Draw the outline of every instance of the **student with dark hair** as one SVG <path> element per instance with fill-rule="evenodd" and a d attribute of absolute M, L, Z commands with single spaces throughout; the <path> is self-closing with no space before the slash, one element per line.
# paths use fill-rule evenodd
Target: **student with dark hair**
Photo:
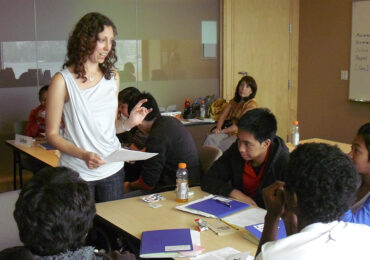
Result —
<path fill-rule="evenodd" d="M 14 217 L 18 226 L 21 241 L 24 243 L 24 247 L 19 248 L 9 249 L 1 253 L 1 257 L 8 256 L 10 260 L 12 254 L 16 255 L 20 252 L 25 255 L 24 251 L 29 251 L 28 256 L 32 255 L 36 259 L 61 259 L 65 260 L 70 259 L 113 259 L 108 255 L 95 255 L 93 247 L 85 246 L 85 240 L 88 232 L 91 227 L 96 212 L 94 198 L 89 189 L 88 183 L 81 179 L 78 173 L 68 168 L 64 167 L 51 168 L 49 167 L 42 170 L 37 174 L 25 185 L 20 194 L 15 206 Z M 111 254 L 118 259 L 136 259 L 133 255 L 127 252 L 123 255 L 116 252 Z"/>
<path fill-rule="evenodd" d="M 85 15 L 78 21 L 68 40 L 66 60 L 63 70 L 53 76 L 48 93 L 48 100 L 46 110 L 46 133 L 48 142 L 61 151 L 59 164 L 76 170 L 84 180 L 88 181 L 91 190 L 95 195 L 96 202 L 101 202 L 119 199 L 123 191 L 122 183 L 124 178 L 123 162 L 107 162 L 103 159 L 113 152 L 119 149 L 121 145 L 115 134 L 127 131 L 143 120 L 148 111 L 140 105 L 146 100 L 138 102 L 131 114 L 130 120 L 122 121 L 117 118 L 119 82 L 119 74 L 113 69 L 117 59 L 115 48 L 116 44 L 115 39 L 117 32 L 116 25 L 106 16 L 96 12 L 92 12 Z M 59 124 L 63 114 L 65 125 L 64 133 L 60 136 L 59 129 Z"/>
<path fill-rule="evenodd" d="M 178 119 L 171 117 L 167 117 L 161 116 L 157 103 L 153 96 L 149 93 L 144 92 L 129 104 L 129 112 L 133 109 L 134 105 L 140 100 L 144 99 L 148 100 L 142 105 L 152 111 L 147 115 L 142 123 L 138 125 L 139 129 L 148 135 L 145 145 L 147 152 L 159 153 L 156 156 L 144 161 L 140 172 L 140 176 L 138 180 L 130 182 L 125 182 L 125 192 L 140 190 L 126 195 L 124 197 L 135 196 L 147 193 L 153 193 L 157 189 L 169 185 L 175 185 L 176 181 L 176 171 L 179 163 L 186 163 L 189 174 L 189 178 L 190 184 L 199 184 L 200 173 L 198 153 L 194 141 L 192 137 L 186 128 Z"/>
<path fill-rule="evenodd" d="M 142 93 L 135 87 L 127 87 L 120 91 L 118 95 L 118 111 L 125 119 L 129 118 L 128 107 L 128 105 L 132 99 L 136 99 L 134 98 Z"/>
<path fill-rule="evenodd" d="M 249 204 L 264 207 L 261 190 L 276 181 L 284 179 L 285 168 L 288 162 L 289 155 L 289 151 L 283 140 L 280 137 L 276 136 L 277 124 L 275 117 L 268 109 L 262 108 L 256 108 L 243 115 L 238 122 L 238 129 L 237 140 L 212 166 L 202 179 L 201 188 L 209 193 L 227 196 L 245 202 Z"/>
<path fill-rule="evenodd" d="M 342 218 L 343 221 L 357 223 L 365 224 L 370 226 L 370 121 L 359 128 L 357 134 L 352 143 L 352 148 L 349 156 L 354 163 L 360 175 L 362 180 L 361 185 L 357 192 L 356 203 L 350 207 L 352 208 L 346 212 Z"/>
<path fill-rule="evenodd" d="M 136 127 L 135 127 L 127 131 L 124 132 L 116 135 L 122 145 L 129 147 L 134 150 L 141 150 L 144 148 L 147 135 L 141 131 Z M 133 87 L 127 87 L 119 92 L 118 97 L 118 117 L 125 121 L 129 119 L 128 106 L 132 100 L 136 98 L 135 97 L 140 95 L 141 93 L 137 88 Z"/>
<path fill-rule="evenodd" d="M 218 119 L 216 127 L 213 129 L 211 134 L 207 136 L 204 145 L 214 146 L 217 147 L 223 151 L 227 150 L 236 139 L 236 135 L 238 131 L 237 123 L 240 118 L 248 111 L 257 107 L 257 102 L 253 99 L 256 95 L 257 89 L 257 84 L 253 77 L 249 76 L 243 76 L 239 81 L 236 87 L 234 97 L 225 108 Z"/>
<path fill-rule="evenodd" d="M 120 142 L 123 147 L 127 147 L 132 150 L 145 151 L 145 143 L 148 135 L 143 132 L 137 127 L 133 127 L 133 128 L 117 135 Z M 129 116 L 128 107 L 132 100 L 136 99 L 137 96 L 141 95 L 141 92 L 137 88 L 133 87 L 127 87 L 120 91 L 118 95 L 118 117 L 125 122 L 126 121 L 130 120 Z M 132 181 L 137 180 L 139 176 L 139 172 L 142 166 L 143 161 L 138 161 L 134 162 L 129 162 L 125 163 L 124 167 L 125 173 L 125 181 Z"/>
<path fill-rule="evenodd" d="M 355 167 L 348 156 L 347 156 L 336 147 L 325 144 L 311 143 L 300 145 L 291 153 L 287 173 L 286 182 L 276 182 L 262 191 L 267 211 L 263 233 L 258 247 L 256 260 L 267 259 L 279 259 L 289 260 L 312 259 L 369 259 L 368 241 L 370 234 L 369 226 L 338 221 L 343 214 L 352 204 L 356 196 L 356 191 L 361 181 Z M 288 237 L 276 241 L 279 219 L 283 217 Z"/>
<path fill-rule="evenodd" d="M 47 92 L 49 87 L 50 86 L 46 85 L 41 88 L 40 89 L 38 94 L 40 103 L 40 105 L 33 109 L 30 114 L 28 120 L 25 132 L 25 135 L 32 137 L 44 137 L 43 135 L 45 132 L 45 114 L 46 104 Z"/>

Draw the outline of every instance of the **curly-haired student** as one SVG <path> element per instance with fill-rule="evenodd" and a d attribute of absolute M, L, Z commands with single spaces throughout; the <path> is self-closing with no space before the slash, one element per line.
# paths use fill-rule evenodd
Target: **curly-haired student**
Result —
<path fill-rule="evenodd" d="M 356 191 L 360 184 L 360 178 L 355 167 L 350 158 L 337 147 L 318 143 L 307 143 L 299 146 L 291 153 L 285 182 L 276 182 L 263 190 L 263 196 L 267 210 L 263 232 L 257 252 L 256 260 L 269 259 L 299 260 L 304 259 L 369 259 L 368 240 L 370 233 L 370 227 L 365 225 L 344 222 L 339 220 L 352 204 L 356 197 Z M 284 221 L 288 237 L 276 240 L 280 217 Z"/>
<path fill-rule="evenodd" d="M 36 259 L 40 260 L 45 259 L 66 260 L 71 259 L 89 259 L 93 260 L 106 259 L 112 259 L 131 260 L 136 259 L 134 255 L 128 252 L 121 254 L 115 251 L 108 255 L 95 253 L 93 247 L 89 246 L 85 246 L 85 241 L 88 231 L 92 227 L 93 219 L 96 213 L 94 198 L 89 190 L 88 183 L 80 178 L 78 173 L 66 167 L 58 167 L 54 168 L 48 167 L 39 172 L 25 185 L 20 194 L 15 206 L 14 217 L 18 226 L 20 238 L 25 246 L 6 249 L 0 252 L 0 259 Z"/>

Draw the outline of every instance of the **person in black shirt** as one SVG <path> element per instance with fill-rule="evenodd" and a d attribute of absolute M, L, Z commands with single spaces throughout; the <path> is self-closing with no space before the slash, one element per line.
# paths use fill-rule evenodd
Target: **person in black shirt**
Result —
<path fill-rule="evenodd" d="M 161 116 L 157 103 L 152 95 L 144 92 L 131 101 L 129 105 L 129 113 L 139 100 L 146 99 L 147 101 L 142 106 L 152 110 L 138 126 L 139 129 L 148 135 L 145 145 L 147 152 L 159 153 L 156 156 L 144 161 L 140 172 L 140 176 L 138 180 L 124 183 L 124 192 L 127 193 L 124 197 L 136 196 L 154 192 L 164 186 L 172 185 L 175 186 L 176 182 L 176 171 L 179 163 L 186 163 L 189 176 L 189 184 L 194 185 L 199 184 L 200 178 L 200 169 L 198 153 L 193 138 L 186 128 L 178 119 L 171 117 L 167 117 Z M 139 190 L 135 192 L 132 191 Z"/>
<path fill-rule="evenodd" d="M 264 207 L 264 203 L 262 197 L 262 189 L 268 186 L 278 180 L 283 180 L 285 170 L 289 157 L 289 151 L 283 140 L 276 135 L 277 127 L 276 117 L 267 109 L 261 108 L 257 108 L 249 111 L 241 117 L 237 124 L 238 128 L 237 140 L 212 166 L 202 179 L 201 189 L 210 193 L 221 195 L 233 198 L 247 203 L 253 205 Z"/>

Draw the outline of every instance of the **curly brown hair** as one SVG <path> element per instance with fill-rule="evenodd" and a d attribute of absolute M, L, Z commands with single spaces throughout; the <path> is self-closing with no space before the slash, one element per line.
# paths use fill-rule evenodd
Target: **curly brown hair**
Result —
<path fill-rule="evenodd" d="M 85 83 L 87 79 L 84 64 L 90 55 L 94 52 L 98 38 L 98 34 L 104 30 L 104 26 L 108 26 L 112 27 L 115 37 L 117 34 L 117 29 L 113 22 L 106 16 L 96 12 L 92 12 L 85 15 L 79 20 L 68 40 L 66 61 L 63 65 L 63 68 L 73 66 L 73 72 L 77 74 L 77 78 L 82 78 Z M 117 42 L 113 41 L 111 49 L 104 61 L 105 62 L 99 64 L 99 67 L 103 73 L 104 77 L 109 80 L 113 74 L 114 64 L 116 63 L 117 59 L 115 48 Z"/>

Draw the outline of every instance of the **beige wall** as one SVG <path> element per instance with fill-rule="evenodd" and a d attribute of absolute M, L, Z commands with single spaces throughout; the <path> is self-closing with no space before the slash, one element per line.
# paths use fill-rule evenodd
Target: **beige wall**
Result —
<path fill-rule="evenodd" d="M 360 126 L 370 120 L 370 103 L 360 103 L 348 101 L 349 81 L 340 80 L 340 73 L 341 69 L 349 70 L 350 62 L 351 20 L 352 0 L 300 0 L 300 28 L 299 51 L 299 77 L 298 100 L 298 117 L 301 127 L 301 135 L 303 139 L 314 137 L 324 138 L 349 143 Z"/>

